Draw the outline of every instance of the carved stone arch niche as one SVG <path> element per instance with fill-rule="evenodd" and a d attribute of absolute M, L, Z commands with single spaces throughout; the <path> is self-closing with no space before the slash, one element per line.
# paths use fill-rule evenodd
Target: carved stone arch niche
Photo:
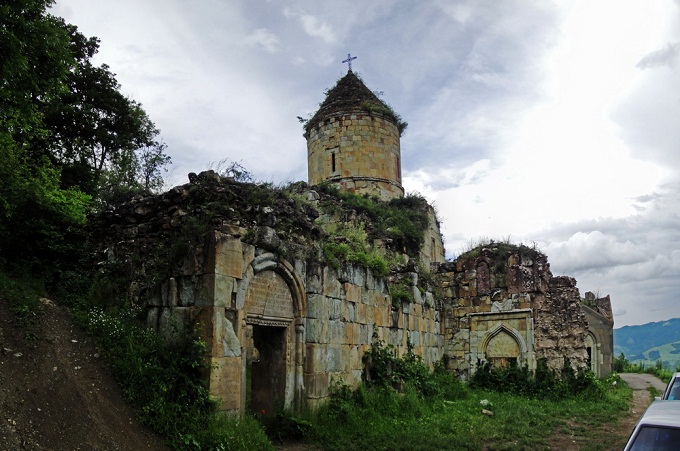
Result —
<path fill-rule="evenodd" d="M 525 358 L 527 351 L 527 347 L 525 342 L 519 332 L 502 324 L 498 324 L 495 328 L 491 329 L 480 343 L 479 354 L 483 356 L 485 360 L 491 363 L 493 367 L 504 367 L 513 362 L 521 366 L 525 364 Z"/>
<path fill-rule="evenodd" d="M 243 380 L 241 391 L 243 411 L 270 414 L 282 409 L 299 409 L 302 401 L 303 381 L 303 368 L 305 301 L 304 285 L 292 266 L 284 260 L 279 260 L 273 253 L 261 253 L 248 265 L 239 284 L 236 297 L 236 307 L 241 313 L 241 330 L 245 351 L 245 357 L 242 362 Z"/>

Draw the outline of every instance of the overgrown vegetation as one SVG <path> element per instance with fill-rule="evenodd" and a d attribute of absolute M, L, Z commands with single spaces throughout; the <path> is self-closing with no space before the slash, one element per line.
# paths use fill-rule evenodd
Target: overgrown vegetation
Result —
<path fill-rule="evenodd" d="M 333 88 L 326 90 L 326 97 L 315 114 L 308 119 L 298 116 L 298 120 L 302 123 L 305 131 L 307 133 L 320 122 L 338 111 L 358 109 L 369 114 L 379 114 L 392 120 L 395 124 L 401 137 L 408 125 L 389 105 L 384 102 L 373 92 L 366 87 L 360 77 L 351 72 L 341 78 Z"/>
<path fill-rule="evenodd" d="M 37 333 L 34 326 L 38 316 L 42 313 L 42 308 L 39 300 L 43 295 L 45 291 L 42 281 L 33 277 L 26 273 L 15 275 L 0 271 L 0 300 L 8 303 L 10 311 L 16 316 L 17 324 L 23 329 L 24 339 L 31 340 L 38 338 Z"/>
<path fill-rule="evenodd" d="M 385 450 L 445 450 L 514 449 L 547 449 L 549 437 L 557 433 L 571 436 L 570 442 L 579 436 L 584 449 L 598 449 L 597 432 L 588 433 L 588 429 L 613 421 L 626 413 L 632 391 L 615 375 L 605 380 L 591 380 L 600 396 L 591 399 L 591 392 L 566 394 L 562 397 L 538 398 L 485 388 L 468 386 L 456 379 L 439 364 L 432 371 L 410 350 L 400 358 L 393 349 L 376 339 L 365 357 L 364 384 L 353 390 L 342 383 L 334 384 L 329 402 L 317 411 L 297 416 L 287 415 L 280 432 L 269 431 L 275 437 L 288 437 L 285 432 L 328 450 L 366 449 Z M 501 381 L 507 377 L 488 369 L 491 377 Z M 555 376 L 546 372 L 546 378 Z"/>
<path fill-rule="evenodd" d="M 418 194 L 410 194 L 402 198 L 396 198 L 386 202 L 368 196 L 339 191 L 333 184 L 321 184 L 318 189 L 341 200 L 340 205 L 329 200 L 321 202 L 321 208 L 332 215 L 348 217 L 351 212 L 355 212 L 359 222 L 364 222 L 367 226 L 366 232 L 368 240 L 381 239 L 390 240 L 390 246 L 397 251 L 405 253 L 411 256 L 417 256 L 424 241 L 424 232 L 428 226 L 428 214 L 429 206 L 426 199 Z"/>
<path fill-rule="evenodd" d="M 591 371 L 584 369 L 574 370 L 567 359 L 562 369 L 558 372 L 548 367 L 546 359 L 540 359 L 534 372 L 513 362 L 502 368 L 494 368 L 487 362 L 478 365 L 470 383 L 471 387 L 505 392 L 526 397 L 540 399 L 562 400 L 582 396 L 592 400 L 603 399 L 605 394 L 602 386 Z"/>
<path fill-rule="evenodd" d="M 175 339 L 168 342 L 151 330 L 140 327 L 135 310 L 121 308 L 105 310 L 94 308 L 86 312 L 81 312 L 81 317 L 87 328 L 100 342 L 129 402 L 135 407 L 142 422 L 163 436 L 175 450 L 236 450 L 271 449 L 270 444 L 261 425 L 253 418 L 233 419 L 217 413 L 215 402 L 211 400 L 202 376 L 207 369 L 205 361 L 205 344 L 191 330 L 177 330 Z"/>
<path fill-rule="evenodd" d="M 479 256 L 485 248 L 492 249 L 496 253 L 500 255 L 518 251 L 523 252 L 540 252 L 535 242 L 530 246 L 523 243 L 516 244 L 512 242 L 511 237 L 508 236 L 498 239 L 483 237 L 470 241 L 458 258 L 474 258 Z"/>

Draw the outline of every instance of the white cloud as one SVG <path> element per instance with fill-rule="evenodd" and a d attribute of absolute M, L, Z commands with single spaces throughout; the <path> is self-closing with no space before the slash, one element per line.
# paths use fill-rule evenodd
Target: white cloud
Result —
<path fill-rule="evenodd" d="M 279 50 L 280 40 L 278 36 L 265 28 L 258 28 L 244 40 L 245 44 L 251 46 L 259 46 L 263 48 L 270 53 L 274 53 Z"/>
<path fill-rule="evenodd" d="M 641 69 L 645 69 L 662 66 L 667 66 L 671 68 L 675 67 L 675 65 L 680 58 L 680 43 L 669 43 L 663 48 L 645 55 L 635 66 Z"/>
<path fill-rule="evenodd" d="M 287 18 L 297 18 L 301 23 L 304 30 L 309 36 L 321 38 L 325 43 L 333 43 L 337 40 L 331 26 L 327 22 L 323 21 L 312 15 L 304 13 L 300 10 L 295 11 L 290 8 L 284 8 L 284 16 Z"/>
<path fill-rule="evenodd" d="M 591 269 L 604 270 L 623 265 L 629 265 L 643 262 L 647 258 L 639 247 L 629 241 L 619 242 L 615 236 L 606 235 L 599 231 L 577 232 L 564 242 L 552 242 L 544 250 L 551 260 L 559 261 L 561 269 L 568 274 Z"/>
<path fill-rule="evenodd" d="M 436 204 L 450 257 L 479 236 L 537 243 L 547 255 L 555 272 L 576 277 L 582 289 L 610 293 L 619 324 L 666 319 L 677 311 L 672 302 L 680 288 L 680 200 L 680 126 L 680 97 L 678 93 L 680 30 L 679 1 L 632 2 L 619 0 L 552 2 L 494 2 L 430 0 L 416 3 L 375 0 L 359 7 L 346 0 L 331 3 L 290 0 L 284 9 L 275 2 L 230 1 L 195 4 L 176 0 L 120 1 L 114 9 L 103 7 L 104 0 L 59 0 L 54 9 L 88 35 L 99 36 L 103 42 L 99 61 L 109 63 L 128 94 L 142 103 L 168 144 L 177 183 L 186 182 L 186 173 L 199 171 L 224 158 L 240 162 L 258 178 L 277 182 L 307 178 L 305 143 L 297 117 L 313 113 L 326 90 L 347 71 L 340 62 L 349 51 L 359 57 L 352 69 L 361 74 L 370 89 L 385 91 L 384 98 L 410 125 L 401 141 L 405 189 L 422 193 Z"/>

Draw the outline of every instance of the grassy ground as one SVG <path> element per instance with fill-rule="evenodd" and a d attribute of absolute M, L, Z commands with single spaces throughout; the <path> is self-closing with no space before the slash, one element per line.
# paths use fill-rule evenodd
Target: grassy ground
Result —
<path fill-rule="evenodd" d="M 424 398 L 411 389 L 401 394 L 389 389 L 360 389 L 350 396 L 332 400 L 325 409 L 303 419 L 308 426 L 305 438 L 326 450 L 441 450 L 445 449 L 460 450 L 548 449 L 550 440 L 555 434 L 574 435 L 587 438 L 592 435 L 593 443 L 603 443 L 599 426 L 613 422 L 626 413 L 631 392 L 625 384 L 610 385 L 602 399 L 590 400 L 579 397 L 558 401 L 534 399 L 493 391 L 463 388 L 458 399 Z M 589 449 L 607 449 L 594 446 Z M 483 409 L 493 414 L 483 413 Z"/>

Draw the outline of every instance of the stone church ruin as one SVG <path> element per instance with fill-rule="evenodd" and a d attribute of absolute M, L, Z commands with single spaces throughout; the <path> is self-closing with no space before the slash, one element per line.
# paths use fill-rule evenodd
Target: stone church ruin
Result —
<path fill-rule="evenodd" d="M 405 196 L 401 181 L 400 135 L 406 124 L 350 70 L 327 95 L 316 114 L 305 125 L 308 154 L 309 184 L 300 181 L 284 189 L 235 181 L 209 171 L 189 176 L 190 182 L 155 196 L 138 196 L 103 212 L 93 220 L 92 236 L 100 245 L 100 268 L 114 284 L 100 293 L 104 301 L 122 288 L 129 302 L 141 309 L 145 322 L 171 341 L 187 326 L 205 340 L 209 363 L 205 376 L 209 389 L 223 410 L 238 413 L 313 408 L 326 401 L 333 380 L 356 386 L 362 381 L 363 355 L 377 338 L 403 355 L 409 347 L 429 365 L 444 361 L 449 370 L 466 379 L 481 361 L 500 367 L 514 362 L 533 370 L 542 358 L 553 368 L 561 368 L 566 361 L 577 367 L 589 366 L 600 377 L 612 369 L 613 321 L 609 297 L 599 298 L 589 292 L 582 300 L 573 277 L 553 277 L 546 255 L 526 246 L 491 242 L 471 250 L 452 261 L 447 261 L 434 209 L 421 198 Z M 369 209 L 353 204 L 337 193 L 353 193 L 389 210 L 406 214 L 410 229 L 393 216 L 384 221 Z"/>

